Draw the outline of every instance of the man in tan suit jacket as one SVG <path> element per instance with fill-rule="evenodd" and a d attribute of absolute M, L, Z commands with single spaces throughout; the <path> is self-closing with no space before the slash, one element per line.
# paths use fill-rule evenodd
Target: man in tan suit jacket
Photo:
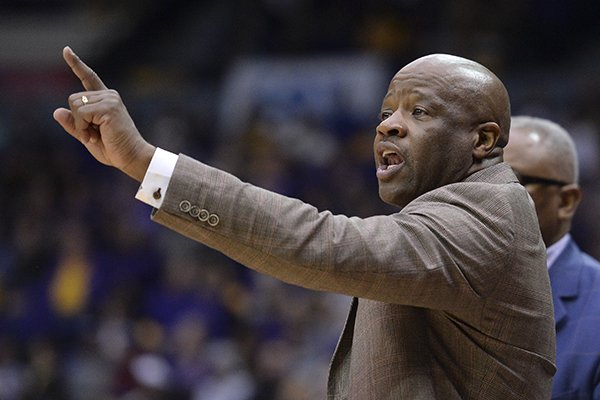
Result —
<path fill-rule="evenodd" d="M 348 318 L 331 364 L 328 391 L 328 399 L 548 399 L 554 370 L 555 344 L 552 302 L 543 246 L 532 201 L 502 158 L 502 149 L 507 142 L 510 122 L 509 100 L 504 86 L 494 74 L 475 62 L 450 55 L 428 55 L 407 65 L 393 77 L 381 108 L 381 122 L 376 130 L 374 149 L 380 198 L 400 208 L 396 214 L 361 219 L 319 211 L 307 204 L 244 183 L 235 177 L 182 155 L 174 155 L 147 143 L 138 132 L 116 91 L 107 89 L 99 78 L 67 47 L 63 57 L 87 90 L 69 96 L 69 109 L 58 108 L 53 115 L 65 130 L 82 142 L 99 161 L 117 168 L 142 183 L 137 197 L 154 206 L 153 220 L 218 250 L 255 270 L 306 288 L 343 293 L 354 297 Z"/>

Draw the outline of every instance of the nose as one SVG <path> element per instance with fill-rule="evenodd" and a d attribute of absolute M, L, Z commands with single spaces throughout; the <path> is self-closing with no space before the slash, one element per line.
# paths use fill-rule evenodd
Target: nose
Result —
<path fill-rule="evenodd" d="M 402 123 L 401 119 L 398 115 L 399 113 L 397 112 L 385 119 L 378 125 L 377 129 L 377 133 L 384 136 L 394 136 L 405 137 L 407 133 L 406 126 Z"/>

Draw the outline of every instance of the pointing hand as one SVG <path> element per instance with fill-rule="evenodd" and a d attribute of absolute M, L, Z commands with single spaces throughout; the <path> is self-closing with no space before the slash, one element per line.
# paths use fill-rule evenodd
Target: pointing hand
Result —
<path fill-rule="evenodd" d="M 63 49 L 63 57 L 75 75 L 79 78 L 85 91 L 72 94 L 68 99 L 69 108 L 58 108 L 53 112 L 54 119 L 62 126 L 65 131 L 80 141 L 99 162 L 119 169 L 138 181 L 142 180 L 146 170 L 154 153 L 155 147 L 144 140 L 137 129 L 117 91 L 108 89 L 96 73 L 79 58 L 68 46 Z"/>

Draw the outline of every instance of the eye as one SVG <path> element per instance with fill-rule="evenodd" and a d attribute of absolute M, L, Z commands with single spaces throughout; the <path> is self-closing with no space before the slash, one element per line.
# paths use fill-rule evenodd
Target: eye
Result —
<path fill-rule="evenodd" d="M 427 113 L 423 108 L 417 107 L 413 110 L 412 114 L 413 116 L 418 117 L 424 116 L 428 114 Z"/>
<path fill-rule="evenodd" d="M 380 120 L 382 121 L 390 117 L 393 113 L 390 111 L 382 111 L 380 114 Z"/>

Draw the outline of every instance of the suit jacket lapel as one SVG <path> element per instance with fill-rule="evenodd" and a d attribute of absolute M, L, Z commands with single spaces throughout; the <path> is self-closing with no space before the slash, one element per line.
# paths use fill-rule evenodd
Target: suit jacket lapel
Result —
<path fill-rule="evenodd" d="M 565 303 L 568 300 L 578 296 L 579 286 L 579 279 L 582 263 L 581 256 L 581 252 L 573 241 L 571 240 L 552 266 L 549 272 L 552 284 L 553 300 L 554 304 L 555 322 L 557 330 L 561 327 L 564 319 L 567 313 Z"/>
<path fill-rule="evenodd" d="M 352 300 L 351 307 L 347 319 L 330 364 L 328 382 L 328 398 L 345 398 L 350 382 L 350 361 L 355 322 L 358 303 L 358 298 L 354 297 Z"/>

